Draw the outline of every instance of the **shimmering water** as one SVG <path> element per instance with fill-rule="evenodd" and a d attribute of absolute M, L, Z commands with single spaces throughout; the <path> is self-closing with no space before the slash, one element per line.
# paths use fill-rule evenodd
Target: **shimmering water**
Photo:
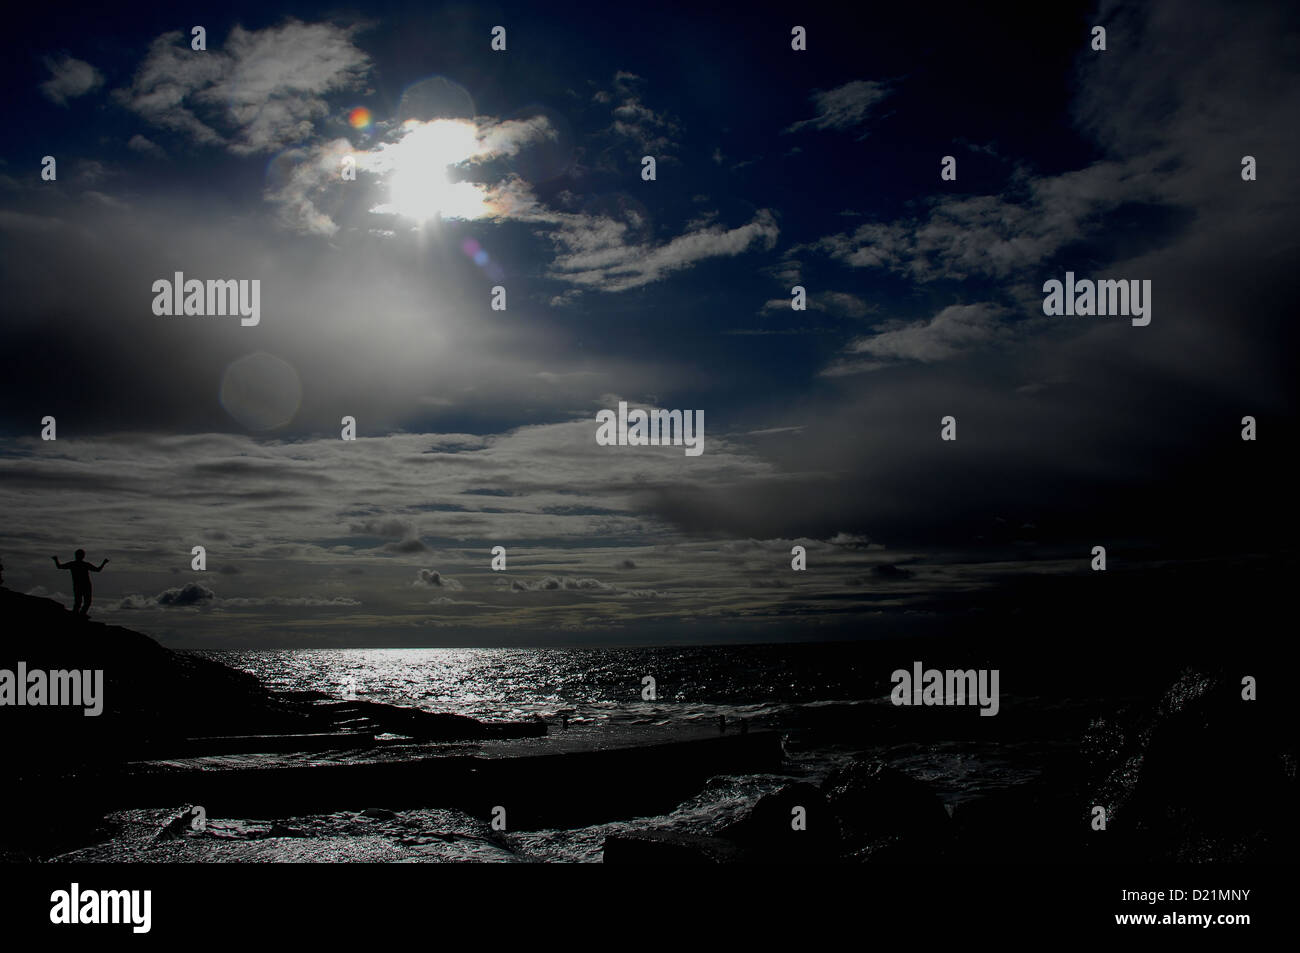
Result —
<path fill-rule="evenodd" d="M 869 649 L 851 644 L 737 646 L 733 647 L 571 649 L 537 648 L 287 650 L 209 653 L 225 664 L 252 672 L 271 690 L 320 692 L 336 698 L 370 700 L 492 720 L 540 717 L 555 725 L 566 716 L 569 740 L 630 735 L 650 725 L 658 732 L 714 730 L 721 715 L 733 731 L 742 718 L 754 729 L 796 730 L 861 706 L 885 703 L 885 676 Z M 452 810 L 389 811 L 377 804 L 370 809 L 277 819 L 213 818 L 204 835 L 155 840 L 169 812 L 156 810 L 123 811 L 113 819 L 118 832 L 106 842 L 61 858 L 66 860 L 127 861 L 492 861 L 599 861 L 605 835 L 633 827 L 709 833 L 735 818 L 762 795 L 789 781 L 785 775 L 717 776 L 668 815 L 634 818 L 582 828 L 494 833 L 480 820 Z M 1034 753 L 1014 746 L 941 743 L 880 745 L 876 739 L 838 733 L 831 742 L 804 731 L 801 744 L 787 744 L 788 773 L 817 782 L 835 767 L 861 756 L 880 756 L 930 784 L 949 805 L 1018 782 L 1033 772 Z M 654 697 L 650 699 L 646 677 L 654 678 Z"/>
<path fill-rule="evenodd" d="M 870 666 L 859 645 L 784 645 L 726 647 L 573 649 L 551 648 L 382 649 L 298 650 L 211 653 L 211 657 L 255 674 L 272 690 L 319 691 L 342 698 L 357 698 L 492 719 L 518 719 L 536 715 L 550 720 L 567 711 L 570 724 L 691 723 L 723 717 L 754 719 L 753 724 L 766 724 L 800 706 L 862 702 L 873 696 L 870 687 L 882 674 Z M 649 700 L 647 677 L 654 679 L 653 700 Z"/>

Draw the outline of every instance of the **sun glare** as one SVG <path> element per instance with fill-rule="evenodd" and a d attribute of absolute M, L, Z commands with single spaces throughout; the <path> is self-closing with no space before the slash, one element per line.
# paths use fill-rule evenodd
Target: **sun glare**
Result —
<path fill-rule="evenodd" d="M 407 136 L 392 146 L 389 211 L 422 222 L 444 218 L 472 219 L 481 216 L 485 210 L 481 188 L 472 183 L 451 181 L 450 167 L 476 155 L 480 150 L 474 124 L 451 120 L 437 120 L 427 123 L 410 123 Z"/>

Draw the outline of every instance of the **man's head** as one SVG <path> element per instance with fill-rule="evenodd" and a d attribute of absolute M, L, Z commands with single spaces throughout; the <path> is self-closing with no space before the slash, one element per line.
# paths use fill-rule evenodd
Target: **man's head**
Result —
<path fill-rule="evenodd" d="M 75 557 L 79 560 L 84 559 L 85 553 L 84 549 L 77 549 L 75 553 Z"/>

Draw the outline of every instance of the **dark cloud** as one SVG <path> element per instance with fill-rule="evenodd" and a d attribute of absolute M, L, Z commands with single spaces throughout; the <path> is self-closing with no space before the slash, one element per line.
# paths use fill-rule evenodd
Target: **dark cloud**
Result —
<path fill-rule="evenodd" d="M 878 578 L 889 580 L 902 580 L 911 578 L 916 574 L 910 570 L 904 569 L 892 564 L 880 564 L 872 567 L 872 575 Z"/>
<path fill-rule="evenodd" d="M 547 576 L 538 580 L 528 581 L 516 579 L 511 581 L 510 587 L 512 591 L 522 592 L 527 591 L 539 592 L 546 591 L 579 591 L 612 592 L 618 588 L 591 577 L 569 577 Z"/>
<path fill-rule="evenodd" d="M 428 552 L 432 552 L 432 549 L 420 539 L 412 538 L 386 544 L 382 547 L 385 551 L 402 554 L 407 554 Z"/>
<path fill-rule="evenodd" d="M 218 597 L 212 589 L 197 583 L 192 582 L 180 587 L 168 589 L 152 597 L 133 595 L 123 598 L 117 606 L 122 609 L 142 609 L 160 607 L 196 607 L 208 605 Z"/>
<path fill-rule="evenodd" d="M 451 590 L 463 590 L 463 585 L 455 579 L 443 575 L 435 570 L 419 569 L 415 581 L 411 584 L 416 587 L 431 588 L 439 588 Z"/>

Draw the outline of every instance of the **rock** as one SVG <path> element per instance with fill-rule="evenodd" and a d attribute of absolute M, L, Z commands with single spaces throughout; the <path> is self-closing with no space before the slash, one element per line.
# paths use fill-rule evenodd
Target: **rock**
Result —
<path fill-rule="evenodd" d="M 171 818 L 152 838 L 153 843 L 183 838 L 189 831 L 202 829 L 202 827 L 194 827 L 197 819 L 202 826 L 206 824 L 206 816 L 199 807 L 188 806 Z"/>
<path fill-rule="evenodd" d="M 102 671 L 102 713 L 87 718 L 80 707 L 19 707 L 6 710 L 6 721 L 17 743 L 7 752 L 20 769 L 64 770 L 81 765 L 139 759 L 184 744 L 187 738 L 220 735 L 311 731 L 317 719 L 311 710 L 274 698 L 254 676 L 200 656 L 170 651 L 143 634 L 118 626 L 76 619 L 54 601 L 0 590 L 0 617 L 5 620 L 6 638 L 0 646 L 0 668 L 14 670 L 20 661 L 30 670 Z"/>
<path fill-rule="evenodd" d="M 79 619 L 52 600 L 0 589 L 0 611 L 5 637 L 0 640 L 0 670 L 84 671 L 103 709 L 87 718 L 90 702 L 83 693 L 84 704 L 7 706 L 4 711 L 7 782 L 0 790 L 0 815 L 25 819 L 0 832 L 0 850 L 57 854 L 82 844 L 97 831 L 104 814 L 138 795 L 126 763 L 192 755 L 206 746 L 244 750 L 300 750 L 306 739 L 333 731 L 339 705 L 317 704 L 268 691 L 255 676 L 198 655 L 172 651 L 145 635 L 120 626 Z M 372 703 L 351 703 L 369 717 L 422 740 L 541 736 L 547 728 L 542 722 L 497 723 Z M 225 773 L 214 785 L 233 791 L 235 774 Z M 181 775 L 162 773 L 160 782 L 184 785 Z M 178 792 L 160 803 L 173 805 L 194 794 Z M 269 801 L 282 792 L 265 792 Z"/>
<path fill-rule="evenodd" d="M 1248 701 L 1241 698 L 1240 674 L 1188 669 L 1174 682 L 1156 707 L 1147 732 L 1117 758 L 1118 764 L 1098 791 L 1096 802 L 1111 806 L 1107 833 L 1125 844 L 1128 857 L 1140 862 L 1230 862 L 1290 860 L 1296 845 L 1295 806 L 1297 794 L 1294 747 L 1278 729 L 1295 718 L 1280 693 Z"/>
<path fill-rule="evenodd" d="M 942 801 L 928 786 L 878 760 L 865 760 L 837 770 L 821 785 L 828 805 L 838 820 L 845 848 L 855 854 L 877 842 L 894 837 L 916 849 L 929 851 L 946 841 L 951 832 L 951 821 Z"/>
<path fill-rule="evenodd" d="M 735 843 L 718 837 L 670 831 L 630 831 L 606 836 L 603 848 L 604 863 L 653 864 L 673 864 L 732 863 L 746 860 L 745 851 Z"/>
<path fill-rule="evenodd" d="M 840 845 L 839 825 L 824 796 L 818 788 L 804 781 L 785 785 L 776 791 L 764 795 L 738 820 L 718 831 L 718 836 L 737 843 L 764 860 L 770 859 L 790 862 L 831 860 L 838 856 Z M 795 829 L 796 813 L 800 808 L 802 829 Z"/>

